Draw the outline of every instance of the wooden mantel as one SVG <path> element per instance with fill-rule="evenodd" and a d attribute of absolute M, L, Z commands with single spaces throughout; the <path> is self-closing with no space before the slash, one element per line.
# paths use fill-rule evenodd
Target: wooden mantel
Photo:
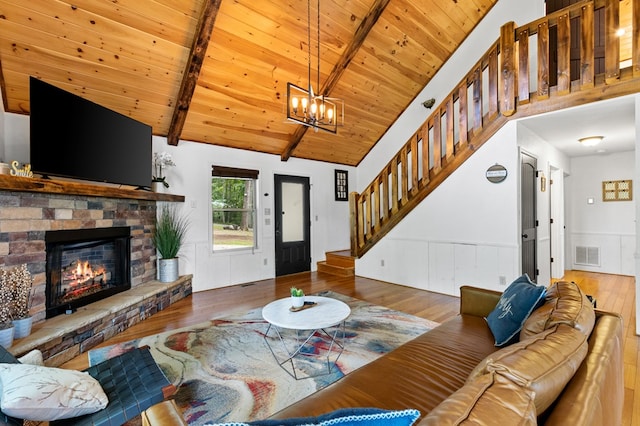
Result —
<path fill-rule="evenodd" d="M 31 192 L 56 194 L 90 196 L 112 198 L 177 202 L 184 202 L 185 196 L 179 195 L 167 194 L 135 189 L 90 183 L 52 179 L 17 177 L 9 175 L 0 174 L 0 190 L 24 192 Z"/>

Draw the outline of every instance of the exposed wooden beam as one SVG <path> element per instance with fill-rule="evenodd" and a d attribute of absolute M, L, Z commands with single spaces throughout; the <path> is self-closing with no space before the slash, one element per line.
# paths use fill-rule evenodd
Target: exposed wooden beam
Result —
<path fill-rule="evenodd" d="M 185 123 L 188 111 L 197 83 L 201 69 L 215 22 L 222 0 L 208 0 L 206 2 L 196 31 L 188 62 L 183 78 L 168 133 L 167 140 L 170 145 L 177 145 Z"/>
<path fill-rule="evenodd" d="M 345 70 L 364 42 L 368 35 L 388 4 L 390 0 L 376 0 L 369 11 L 360 24 L 349 44 L 345 49 L 340 59 L 335 65 L 319 93 L 328 96 L 335 87 Z M 286 161 L 292 156 L 293 152 L 302 139 L 308 128 L 307 126 L 299 125 L 281 156 L 281 161 Z"/>

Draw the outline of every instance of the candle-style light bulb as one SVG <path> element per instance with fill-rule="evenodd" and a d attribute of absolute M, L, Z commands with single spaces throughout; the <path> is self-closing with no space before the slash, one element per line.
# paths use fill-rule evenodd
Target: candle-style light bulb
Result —
<path fill-rule="evenodd" d="M 327 115 L 329 123 L 332 123 L 333 117 L 333 110 L 332 108 L 328 108 L 327 113 Z"/>
<path fill-rule="evenodd" d="M 294 113 L 295 114 L 297 115 L 298 103 L 299 102 L 297 97 L 293 96 L 295 97 L 292 97 L 291 102 Z"/>
<path fill-rule="evenodd" d="M 301 100 L 302 107 L 303 111 L 303 115 L 304 113 L 306 116 L 307 111 L 308 99 L 305 97 L 304 96 Z"/>
<path fill-rule="evenodd" d="M 317 106 L 316 102 L 312 102 L 311 107 L 311 115 L 313 118 L 317 118 Z"/>

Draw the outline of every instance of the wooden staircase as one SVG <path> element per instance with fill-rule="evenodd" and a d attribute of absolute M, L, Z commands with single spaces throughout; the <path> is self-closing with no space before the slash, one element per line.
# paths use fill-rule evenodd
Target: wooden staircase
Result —
<path fill-rule="evenodd" d="M 351 256 L 350 250 L 342 250 L 340 251 L 326 252 L 326 260 L 317 263 L 317 271 L 333 275 L 346 277 L 355 275 L 355 258 Z"/>
<path fill-rule="evenodd" d="M 350 199 L 351 256 L 361 257 L 499 130 L 507 121 L 640 92 L 640 0 L 585 0 L 520 27 L 511 22 L 503 25 L 498 39 L 373 180 L 361 193 L 351 192 Z M 623 52 L 617 30 L 622 20 L 632 23 L 630 49 Z M 604 72 L 596 75 L 594 50 L 595 39 L 604 36 Z M 572 38 L 579 36 L 579 75 L 571 75 L 571 61 L 575 59 L 575 52 L 571 52 Z M 600 14 L 603 8 L 605 18 L 604 35 L 598 33 L 594 17 L 597 10 Z M 550 68 L 549 51 L 557 57 L 557 69 Z M 571 21 L 579 23 L 573 32 Z M 550 38 L 550 29 L 556 36 Z"/>

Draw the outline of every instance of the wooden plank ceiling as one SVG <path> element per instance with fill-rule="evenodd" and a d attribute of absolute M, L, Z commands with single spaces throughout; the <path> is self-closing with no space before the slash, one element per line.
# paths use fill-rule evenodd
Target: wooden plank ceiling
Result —
<path fill-rule="evenodd" d="M 320 7 L 320 86 L 332 87 L 329 95 L 345 101 L 345 123 L 336 134 L 308 131 L 298 125 L 285 122 L 286 82 L 304 87 L 308 85 L 307 0 L 0 0 L 0 81 L 5 111 L 25 114 L 29 112 L 29 75 L 33 76 L 153 126 L 153 133 L 176 143 L 180 139 L 275 154 L 285 159 L 295 157 L 356 166 L 489 10 L 497 0 L 322 0 Z M 315 40 L 316 0 L 312 0 L 312 81 L 316 91 L 317 46 Z"/>

